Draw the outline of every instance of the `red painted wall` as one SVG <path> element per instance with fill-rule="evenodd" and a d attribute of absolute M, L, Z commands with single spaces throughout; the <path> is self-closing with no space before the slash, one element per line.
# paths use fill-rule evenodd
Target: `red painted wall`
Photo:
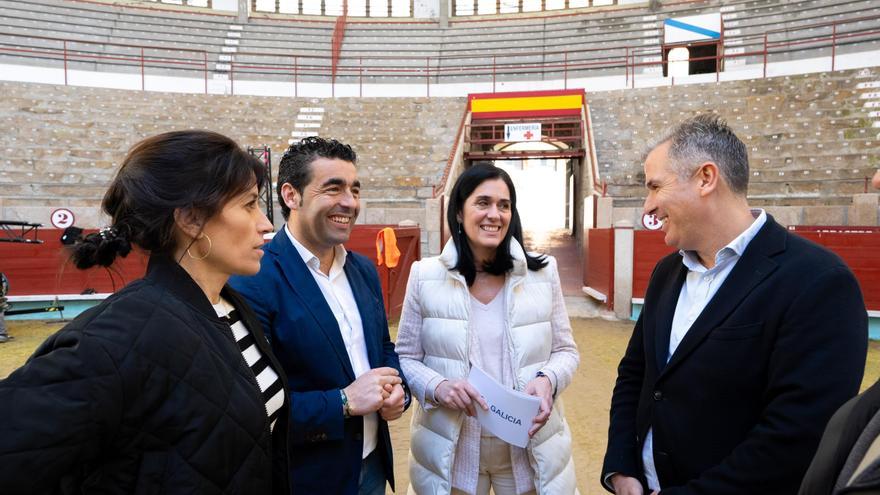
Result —
<path fill-rule="evenodd" d="M 664 238 L 665 234 L 661 231 L 638 230 L 634 232 L 634 255 L 633 278 L 633 298 L 644 298 L 650 277 L 657 262 L 668 254 L 676 250 L 665 245 Z"/>
<path fill-rule="evenodd" d="M 62 229 L 40 229 L 37 237 L 45 242 L 41 244 L 33 244 L 0 242 L 0 272 L 4 272 L 10 280 L 10 295 L 37 295 L 80 294 L 87 290 L 102 293 L 111 292 L 142 276 L 146 271 L 147 259 L 143 252 L 134 251 L 126 258 L 118 260 L 110 269 L 98 268 L 79 270 L 69 261 L 69 253 L 60 242 Z M 386 310 L 391 317 L 399 316 L 404 296 L 411 263 L 420 258 L 420 227 L 394 227 L 401 253 L 400 263 L 395 269 L 389 269 L 385 266 L 377 267 L 385 296 Z M 375 235 L 386 225 L 356 225 L 350 240 L 346 247 L 366 256 L 376 263 Z"/>
<path fill-rule="evenodd" d="M 142 276 L 146 268 L 146 257 L 140 252 L 134 251 L 125 258 L 117 261 L 111 269 L 95 268 L 87 270 L 78 270 L 69 260 L 70 254 L 59 241 L 63 231 L 59 229 L 39 229 L 38 236 L 43 244 L 32 244 L 0 242 L 0 270 L 6 274 L 10 282 L 10 295 L 35 295 L 80 294 L 89 289 L 98 293 L 111 292 Z"/>
<path fill-rule="evenodd" d="M 402 307 L 411 265 L 415 261 L 420 260 L 420 227 L 403 227 L 391 226 L 394 230 L 401 255 L 397 267 L 389 269 L 386 265 L 377 266 L 380 280 L 382 284 L 384 300 L 388 317 L 394 319 L 399 317 Z M 389 225 L 356 225 L 346 246 L 350 250 L 367 256 L 376 264 L 377 259 L 376 240 L 378 232 Z"/>
<path fill-rule="evenodd" d="M 799 226 L 788 228 L 794 232 L 833 251 L 841 257 L 854 273 L 861 287 L 867 310 L 880 310 L 880 227 L 805 227 Z"/>
<path fill-rule="evenodd" d="M 584 257 L 584 277 L 585 285 L 603 293 L 607 296 L 606 303 L 607 308 L 612 308 L 614 284 L 614 229 L 590 229 L 587 236 Z"/>
<path fill-rule="evenodd" d="M 880 227 L 792 227 L 793 232 L 821 245 L 838 254 L 851 269 L 859 282 L 864 296 L 867 310 L 880 310 Z M 644 298 L 648 283 L 654 267 L 660 259 L 675 250 L 665 245 L 663 232 L 640 230 L 634 233 L 634 255 L 633 298 Z M 586 253 L 585 278 L 589 286 L 604 292 L 600 287 L 610 287 L 608 295 L 613 288 L 613 239 L 610 229 L 591 229 Z"/>

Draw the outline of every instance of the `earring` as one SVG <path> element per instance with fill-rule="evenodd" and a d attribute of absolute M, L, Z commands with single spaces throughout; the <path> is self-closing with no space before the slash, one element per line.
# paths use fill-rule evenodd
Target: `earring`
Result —
<path fill-rule="evenodd" d="M 195 260 L 203 260 L 209 255 L 211 251 L 213 246 L 211 238 L 206 233 L 202 233 L 202 237 L 194 241 L 194 243 L 202 238 L 207 239 L 209 245 L 208 249 L 205 254 L 199 257 L 193 256 L 190 251 L 191 247 L 187 248 L 186 252 L 189 257 Z"/>
<path fill-rule="evenodd" d="M 460 221 L 458 224 L 458 234 L 461 235 L 462 233 L 462 225 Z"/>

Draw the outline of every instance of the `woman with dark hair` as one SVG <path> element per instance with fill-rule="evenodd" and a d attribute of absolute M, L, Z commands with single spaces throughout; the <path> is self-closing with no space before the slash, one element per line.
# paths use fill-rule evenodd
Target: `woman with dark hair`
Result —
<path fill-rule="evenodd" d="M 557 395 L 569 385 L 580 360 L 564 304 L 556 262 L 551 256 L 537 256 L 525 253 L 513 182 L 505 171 L 492 165 L 475 165 L 465 170 L 453 186 L 447 216 L 451 237 L 439 257 L 425 259 L 412 265 L 398 333 L 397 348 L 402 368 L 419 403 L 411 424 L 410 486 L 418 494 L 489 494 L 490 486 L 496 495 L 533 493 L 576 494 L 575 468 L 571 456 L 571 436 Z M 476 407 L 488 408 L 484 400 L 466 380 L 472 365 L 480 367 L 501 384 L 540 398 L 540 408 L 529 431 L 530 441 L 525 449 L 508 444 L 482 429 L 476 418 Z"/>
<path fill-rule="evenodd" d="M 283 378 L 255 315 L 225 281 L 232 274 L 251 275 L 259 270 L 264 234 L 273 230 L 258 204 L 259 189 L 265 182 L 266 168 L 227 137 L 208 131 L 170 132 L 145 139 L 131 149 L 104 197 L 102 208 L 113 224 L 74 245 L 73 260 L 79 268 L 111 265 L 117 256 L 126 256 L 134 244 L 151 254 L 146 274 L 73 320 L 41 345 L 26 363 L 0 384 L 0 493 L 218 494 L 223 493 L 288 494 L 286 443 L 288 407 Z"/>

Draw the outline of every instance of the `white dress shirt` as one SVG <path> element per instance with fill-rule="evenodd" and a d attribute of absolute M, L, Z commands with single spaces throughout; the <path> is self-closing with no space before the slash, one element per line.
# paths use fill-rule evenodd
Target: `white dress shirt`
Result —
<path fill-rule="evenodd" d="M 766 214 L 763 210 L 757 209 L 751 212 L 756 218 L 750 226 L 732 241 L 715 254 L 715 266 L 709 270 L 701 264 L 696 253 L 691 251 L 679 251 L 683 263 L 688 269 L 686 280 L 681 289 L 671 327 L 668 352 L 666 356 L 667 364 L 693 323 L 699 316 L 724 282 L 751 241 L 766 222 Z M 648 431 L 642 451 L 642 457 L 648 487 L 652 490 L 661 490 L 653 456 L 653 428 Z"/>
<path fill-rule="evenodd" d="M 334 260 L 328 275 L 320 271 L 320 259 L 295 239 L 286 225 L 283 229 L 307 266 L 321 291 L 337 322 L 355 376 L 359 377 L 371 369 L 368 357 L 362 322 L 355 297 L 343 268 L 348 254 L 342 245 L 337 245 L 334 250 Z M 378 430 L 378 413 L 371 413 L 363 416 L 363 447 L 362 458 L 366 458 L 377 446 Z"/>

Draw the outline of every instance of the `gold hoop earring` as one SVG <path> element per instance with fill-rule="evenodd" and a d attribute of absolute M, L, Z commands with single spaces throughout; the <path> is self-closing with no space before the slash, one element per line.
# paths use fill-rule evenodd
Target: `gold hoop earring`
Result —
<path fill-rule="evenodd" d="M 205 254 L 199 257 L 193 256 L 190 251 L 191 247 L 187 248 L 186 253 L 189 257 L 195 260 L 203 260 L 209 255 L 211 251 L 213 246 L 211 238 L 206 233 L 202 233 L 202 237 L 196 239 L 194 243 L 203 238 L 208 240 L 209 245 L 208 249 Z"/>

